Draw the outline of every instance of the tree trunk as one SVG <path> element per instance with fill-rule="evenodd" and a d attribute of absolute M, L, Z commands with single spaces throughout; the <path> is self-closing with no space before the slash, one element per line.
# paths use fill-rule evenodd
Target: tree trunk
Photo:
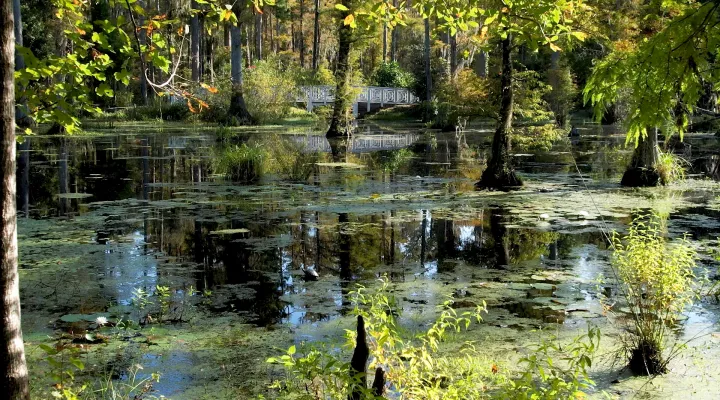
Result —
<path fill-rule="evenodd" d="M 230 46 L 231 38 L 231 32 L 230 34 L 231 27 L 227 24 L 226 23 L 223 27 L 223 44 L 226 48 Z"/>
<path fill-rule="evenodd" d="M 649 129 L 646 137 L 640 139 L 634 153 L 630 164 L 624 174 L 621 181 L 621 186 L 634 187 L 640 187 L 657 186 L 662 184 L 661 178 L 655 168 L 659 159 L 658 136 L 658 131 L 656 127 L 653 129 Z"/>
<path fill-rule="evenodd" d="M 144 105 L 148 105 L 148 85 L 147 81 L 146 72 L 147 64 L 140 59 L 140 90 L 141 100 Z M 145 29 L 141 29 L 138 33 L 139 37 L 140 46 L 147 44 L 147 34 Z M 144 26 L 144 17 L 141 13 L 138 17 L 138 22 L 139 26 Z M 140 0 L 139 2 L 139 6 L 144 7 L 144 1 Z"/>
<path fill-rule="evenodd" d="M 480 51 L 476 63 L 476 71 L 477 75 L 483 78 L 487 78 L 488 74 L 488 51 Z"/>
<path fill-rule="evenodd" d="M 335 98 L 332 119 L 326 137 L 334 137 L 349 136 L 351 133 L 351 114 L 350 110 L 353 99 L 350 98 L 351 94 L 349 79 L 350 62 L 349 58 L 352 38 L 352 28 L 344 24 L 344 20 L 350 13 L 349 8 L 351 0 L 342 0 L 342 4 L 346 6 L 348 10 L 340 12 L 339 25 L 339 41 L 337 63 L 335 74 L 336 81 Z"/>
<path fill-rule="evenodd" d="M 319 23 L 320 11 L 320 0 L 315 0 L 314 28 L 313 41 L 313 49 L 312 66 L 313 70 L 317 71 L 318 67 L 319 60 L 320 38 L 320 27 Z"/>
<path fill-rule="evenodd" d="M 450 43 L 450 53 L 449 55 L 450 59 L 451 79 L 454 79 L 458 71 L 457 43 L 457 38 L 455 34 L 449 37 Z"/>
<path fill-rule="evenodd" d="M 367 342 L 365 326 L 364 320 L 362 316 L 357 316 L 357 329 L 356 346 L 354 350 L 350 365 L 350 377 L 352 381 L 351 393 L 348 398 L 350 400 L 359 400 L 363 399 L 363 393 L 367 388 L 366 368 L 369 355 L 369 350 Z"/>
<path fill-rule="evenodd" d="M 23 40 L 21 10 L 20 0 L 13 0 L 14 26 L 15 41 L 16 47 L 23 46 Z M 25 127 L 32 126 L 33 122 L 29 115 L 25 98 L 20 98 L 17 102 L 15 113 L 16 122 L 18 126 Z M 25 68 L 24 57 L 15 49 L 15 70 L 20 70 Z"/>
<path fill-rule="evenodd" d="M 432 99 L 432 78 L 431 71 L 430 48 L 430 23 L 429 18 L 424 18 L 424 67 L 426 79 L 426 101 L 430 102 Z"/>
<path fill-rule="evenodd" d="M 263 26 L 262 13 L 256 11 L 255 16 L 255 38 L 254 36 L 255 42 L 255 60 L 260 61 L 262 58 L 262 32 L 263 32 L 262 28 Z"/>
<path fill-rule="evenodd" d="M 300 0 L 299 5 L 300 9 L 299 32 L 299 45 L 300 67 L 303 68 L 305 67 L 305 52 L 304 31 L 303 27 L 304 11 L 304 0 Z"/>
<path fill-rule="evenodd" d="M 393 27 L 391 34 L 391 39 L 390 58 L 391 62 L 397 62 L 397 49 L 399 33 L 397 25 Z M 398 0 L 393 0 L 393 5 L 396 9 L 398 6 Z"/>
<path fill-rule="evenodd" d="M 248 110 L 244 99 L 243 90 L 243 74 L 242 69 L 243 65 L 241 31 L 240 22 L 235 26 L 231 26 L 231 72 L 232 90 L 230 107 L 228 112 L 231 122 L 237 125 L 250 125 L 255 122 Z"/>
<path fill-rule="evenodd" d="M 388 30 L 386 22 L 383 26 L 382 37 L 382 63 L 383 63 L 387 62 L 388 46 Z"/>
<path fill-rule="evenodd" d="M 522 186 L 522 182 L 512 169 L 510 152 L 511 148 L 510 134 L 512 126 L 514 99 L 513 89 L 512 42 L 511 34 L 507 31 L 507 36 L 502 42 L 502 66 L 501 87 L 502 93 L 500 113 L 500 118 L 493 138 L 491 158 L 476 187 L 483 189 L 501 189 Z"/>
<path fill-rule="evenodd" d="M 0 351 L 0 364 L 2 365 L 3 375 L 0 391 L 7 400 L 29 399 L 29 383 L 21 327 L 21 313 L 19 293 L 19 280 L 17 268 L 18 257 L 16 219 L 16 155 L 15 118 L 14 66 L 15 49 L 13 3 L 4 0 L 0 14 L 0 42 L 2 46 L 0 53 L 0 110 L 0 129 L 2 133 L 2 149 L 0 149 L 0 174 L 2 175 L 0 185 L 0 293 L 2 297 L 0 312 L 2 319 L 1 327 L 3 336 Z"/>
<path fill-rule="evenodd" d="M 191 36 L 190 40 L 191 78 L 193 82 L 200 82 L 200 26 L 198 12 L 194 12 L 191 17 L 190 26 Z M 198 11 L 198 6 L 195 0 L 191 0 L 191 11 Z"/>

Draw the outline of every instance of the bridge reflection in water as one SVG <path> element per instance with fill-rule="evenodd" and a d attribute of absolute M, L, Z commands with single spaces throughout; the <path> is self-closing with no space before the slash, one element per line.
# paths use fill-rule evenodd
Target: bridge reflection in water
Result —
<path fill-rule="evenodd" d="M 347 140 L 347 151 L 354 153 L 362 153 L 386 150 L 396 150 L 408 147 L 420 139 L 420 135 L 416 134 L 374 134 L 370 135 L 354 135 Z M 295 135 L 291 138 L 305 147 L 305 151 L 310 152 L 316 151 L 321 152 L 331 152 L 331 146 L 327 138 L 323 135 Z"/>

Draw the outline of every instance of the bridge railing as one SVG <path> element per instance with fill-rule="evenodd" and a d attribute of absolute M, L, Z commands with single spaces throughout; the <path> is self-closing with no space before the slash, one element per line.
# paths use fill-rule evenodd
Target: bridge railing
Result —
<path fill-rule="evenodd" d="M 419 98 L 411 93 L 407 88 L 398 88 L 369 86 L 367 87 L 362 87 L 357 97 L 353 102 L 353 111 L 357 116 L 359 109 L 359 103 L 366 103 L 366 111 L 370 111 L 373 104 L 378 104 L 381 108 L 387 105 L 395 105 L 414 104 L 419 102 Z M 312 111 L 315 105 L 321 104 L 325 105 L 333 103 L 335 99 L 333 86 L 307 86 L 301 88 L 302 95 L 296 99 L 298 103 L 306 103 L 308 111 Z"/>

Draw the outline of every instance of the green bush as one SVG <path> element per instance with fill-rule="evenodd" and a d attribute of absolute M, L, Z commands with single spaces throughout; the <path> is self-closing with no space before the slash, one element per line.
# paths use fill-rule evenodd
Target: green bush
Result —
<path fill-rule="evenodd" d="M 415 83 L 415 78 L 413 74 L 407 71 L 403 70 L 397 62 L 390 62 L 388 63 L 382 63 L 375 71 L 371 80 L 372 84 L 376 86 L 387 87 L 391 87 L 412 88 Z"/>
<path fill-rule="evenodd" d="M 694 275 L 693 270 L 697 257 L 696 252 L 685 238 L 670 242 L 663 236 L 664 226 L 663 221 L 655 215 L 637 217 L 630 225 L 627 236 L 620 236 L 616 231 L 612 237 L 613 255 L 612 266 L 618 278 L 620 290 L 629 310 L 632 325 L 627 340 L 626 350 L 630 369 L 637 374 L 646 375 L 653 375 L 665 373 L 669 359 L 677 353 L 679 346 L 673 346 L 669 354 L 665 349 L 668 344 L 670 328 L 684 309 L 691 304 L 695 295 L 693 289 Z"/>
<path fill-rule="evenodd" d="M 289 114 L 300 92 L 297 82 L 298 72 L 295 67 L 284 64 L 281 60 L 272 57 L 266 60 L 260 61 L 246 70 L 244 92 L 245 98 L 250 114 L 260 123 L 277 121 Z"/>
<path fill-rule="evenodd" d="M 249 183 L 258 181 L 263 175 L 265 171 L 265 163 L 267 159 L 267 153 L 258 145 L 248 146 L 246 143 L 241 145 L 228 148 L 215 158 L 215 168 L 216 172 L 226 175 L 229 179 L 239 182 Z"/>
<path fill-rule="evenodd" d="M 383 278 L 381 288 L 372 292 L 360 286 L 352 295 L 354 314 L 363 317 L 370 361 L 367 369 L 371 372 L 378 367 L 383 369 L 387 384 L 392 388 L 392 399 L 456 400 L 488 398 L 495 399 L 539 399 L 580 398 L 594 384 L 587 373 L 599 343 L 600 334 L 597 328 L 589 328 L 588 333 L 563 346 L 551 341 L 542 343 L 519 361 L 526 367 L 519 371 L 504 371 L 484 357 L 482 351 L 471 342 L 462 343 L 459 349 L 448 351 L 443 344 L 453 335 L 468 329 L 471 323 L 481 321 L 486 310 L 485 303 L 471 311 L 459 313 L 451 307 L 452 301 L 439 306 L 439 316 L 424 333 L 415 334 L 402 325 L 401 305 L 393 295 L 389 282 Z M 281 398 L 294 399 L 345 399 L 353 389 L 357 389 L 359 382 L 350 375 L 349 356 L 337 350 L 339 346 L 332 344 L 304 344 L 291 346 L 285 354 L 271 358 L 267 362 L 282 365 L 287 373 L 286 378 L 273 384 Z M 357 346 L 357 331 L 346 330 L 346 347 L 352 348 Z M 360 386 L 366 398 L 376 398 L 370 390 Z"/>

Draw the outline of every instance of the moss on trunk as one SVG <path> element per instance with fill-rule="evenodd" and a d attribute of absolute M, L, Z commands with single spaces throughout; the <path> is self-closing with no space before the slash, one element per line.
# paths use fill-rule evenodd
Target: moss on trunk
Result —
<path fill-rule="evenodd" d="M 348 10 L 340 12 L 338 56 L 335 74 L 336 81 L 335 98 L 332 117 L 329 128 L 326 135 L 328 138 L 348 136 L 352 133 L 352 116 L 351 107 L 353 99 L 351 97 L 351 90 L 349 82 L 350 58 L 350 54 L 352 38 L 352 28 L 344 23 L 345 18 L 351 13 L 351 0 L 343 0 L 342 3 Z"/>

